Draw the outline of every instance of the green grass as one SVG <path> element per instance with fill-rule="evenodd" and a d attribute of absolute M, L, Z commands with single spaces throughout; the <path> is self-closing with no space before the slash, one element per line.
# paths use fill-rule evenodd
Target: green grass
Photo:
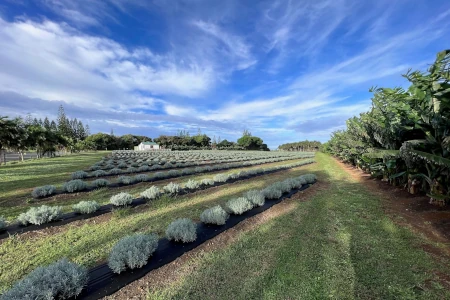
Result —
<path fill-rule="evenodd" d="M 33 237 L 27 238 L 19 235 L 3 241 L 0 245 L 0 292 L 38 266 L 49 264 L 65 256 L 75 262 L 88 266 L 93 266 L 106 259 L 113 245 L 121 238 L 134 232 L 154 232 L 163 236 L 166 228 L 174 219 L 186 217 L 199 221 L 199 216 L 203 210 L 218 204 L 223 204 L 232 197 L 236 197 L 251 189 L 261 189 L 276 181 L 305 174 L 312 165 L 299 167 L 234 183 L 192 194 L 173 198 L 165 197 L 134 209 L 117 210 L 112 213 L 110 218 L 106 215 L 102 217 L 61 227 L 50 234 L 37 234 Z M 209 174 L 197 178 L 213 176 Z M 237 170 L 229 170 L 234 173 Z M 90 200 L 96 199 L 90 196 Z M 107 217 L 102 221 L 98 220 Z M 104 195 L 101 200 L 105 200 Z"/>
<path fill-rule="evenodd" d="M 104 188 L 84 193 L 58 196 L 36 200 L 31 197 L 31 192 L 34 187 L 49 184 L 60 186 L 71 177 L 71 173 L 78 170 L 85 169 L 104 156 L 105 152 L 100 153 L 73 155 L 69 157 L 55 158 L 47 161 L 46 163 L 38 161 L 28 162 L 18 165 L 6 166 L 6 169 L 0 168 L 0 174 L 5 174 L 5 193 L 0 195 L 0 204 L 1 212 L 0 216 L 4 216 L 7 220 L 11 221 L 15 220 L 20 213 L 24 212 L 33 206 L 38 206 L 43 204 L 62 206 L 64 212 L 72 211 L 72 205 L 82 201 L 96 201 L 101 204 L 105 204 L 109 202 L 110 197 L 124 190 L 138 197 L 141 192 L 152 185 L 163 186 L 170 182 L 183 183 L 190 179 L 196 180 L 200 180 L 204 178 L 212 178 L 214 174 L 223 173 L 232 173 L 250 169 L 263 168 L 279 165 L 285 165 L 305 159 L 297 159 L 246 167 L 203 173 L 160 181 L 155 184 L 149 183 L 143 183 L 126 187 L 108 189 Z M 106 178 L 111 181 L 115 180 L 118 176 Z M 61 166 L 61 169 L 58 168 L 58 162 Z M 35 164 L 40 164 L 38 169 Z"/>
<path fill-rule="evenodd" d="M 66 156 L 25 161 L 20 163 L 4 165 L 0 166 L 0 180 L 1 184 L 0 191 L 0 207 L 3 211 L 10 207 L 22 204 L 31 198 L 31 192 L 34 187 L 50 184 L 56 185 L 61 184 L 70 178 L 71 173 L 75 171 L 85 169 L 98 161 L 109 152 L 102 151 L 92 153 L 72 154 Z"/>
<path fill-rule="evenodd" d="M 155 287 L 148 292 L 147 299 L 450 299 L 449 291 L 443 289 L 434 276 L 433 269 L 449 274 L 445 267 L 439 265 L 419 247 L 425 241 L 405 228 L 397 226 L 382 210 L 381 200 L 372 194 L 360 183 L 351 178 L 331 157 L 319 153 L 316 158 L 319 163 L 308 167 L 309 171 L 315 172 L 321 181 L 329 181 L 329 189 L 319 191 L 306 202 L 297 202 L 294 211 L 274 219 L 251 231 L 239 235 L 234 243 L 222 249 L 209 252 L 183 266 L 178 272 L 181 276 L 173 282 Z"/>

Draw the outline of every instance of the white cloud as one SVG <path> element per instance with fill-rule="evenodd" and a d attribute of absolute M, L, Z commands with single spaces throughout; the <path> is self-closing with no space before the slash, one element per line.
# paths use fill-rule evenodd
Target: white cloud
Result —
<path fill-rule="evenodd" d="M 210 88 L 214 83 L 214 72 L 207 66 L 200 66 L 195 63 L 179 63 L 169 55 L 162 57 L 154 56 L 149 49 L 135 49 L 130 51 L 112 40 L 83 34 L 67 25 L 46 21 L 40 23 L 29 21 L 18 21 L 10 23 L 0 19 L 0 81 L 0 90 L 20 92 L 25 91 L 28 96 L 52 100 L 62 100 L 73 103 L 94 105 L 98 107 L 125 106 L 129 108 L 154 103 L 153 97 L 140 96 L 140 91 L 156 95 L 172 94 L 191 97 L 199 96 Z"/>

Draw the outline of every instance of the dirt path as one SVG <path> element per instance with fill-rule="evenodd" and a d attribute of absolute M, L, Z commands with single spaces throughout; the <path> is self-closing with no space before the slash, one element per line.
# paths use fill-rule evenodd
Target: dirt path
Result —
<path fill-rule="evenodd" d="M 140 279 L 128 285 L 117 292 L 102 299 L 145 299 L 147 291 L 150 287 L 155 288 L 165 287 L 185 276 L 195 270 L 198 260 L 207 253 L 227 246 L 234 242 L 240 234 L 247 232 L 274 218 L 288 213 L 293 210 L 298 202 L 310 200 L 312 195 L 321 190 L 326 190 L 328 186 L 328 182 L 318 182 L 311 187 L 304 191 L 300 192 L 265 211 L 240 223 L 234 227 L 222 233 L 191 251 L 183 255 L 174 261 L 160 268 L 149 273 Z"/>
<path fill-rule="evenodd" d="M 353 178 L 362 183 L 374 194 L 383 199 L 383 206 L 386 213 L 393 218 L 397 224 L 408 227 L 418 234 L 422 235 L 429 243 L 422 245 L 423 249 L 430 254 L 441 261 L 448 261 L 450 257 L 450 207 L 439 207 L 429 204 L 429 197 L 422 195 L 412 195 L 402 188 L 393 186 L 380 180 L 371 178 L 370 175 L 363 172 L 354 167 L 336 160 Z"/>

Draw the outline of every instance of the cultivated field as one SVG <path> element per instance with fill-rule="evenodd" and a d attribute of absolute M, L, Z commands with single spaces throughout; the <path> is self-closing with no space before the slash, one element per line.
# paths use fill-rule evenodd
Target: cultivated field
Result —
<path fill-rule="evenodd" d="M 305 152 L 197 151 L 175 152 L 144 153 L 128 152 L 102 152 L 20 163 L 0 167 L 1 186 L 0 209 L 7 222 L 5 229 L 15 234 L 0 233 L 0 292 L 4 293 L 1 299 L 24 299 L 31 295 L 36 296 L 50 286 L 56 298 L 80 294 L 80 298 L 95 299 L 106 296 L 112 299 L 320 299 L 325 298 L 358 299 L 444 299 L 450 297 L 445 279 L 449 275 L 447 262 L 443 254 L 433 256 L 423 249 L 448 249 L 448 243 L 420 235 L 406 227 L 394 213 L 386 210 L 388 198 L 383 191 L 374 190 L 346 167 L 327 154 Z M 93 182 L 100 179 L 109 181 L 102 187 L 96 187 Z M 73 190 L 66 188 L 71 181 L 81 188 Z M 35 209 L 44 205 L 41 211 Z M 73 206 L 83 201 L 83 205 Z"/>

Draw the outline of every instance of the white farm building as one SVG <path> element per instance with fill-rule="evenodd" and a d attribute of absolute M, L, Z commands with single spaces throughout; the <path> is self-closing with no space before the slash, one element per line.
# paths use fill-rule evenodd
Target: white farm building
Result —
<path fill-rule="evenodd" d="M 138 148 L 134 150 L 142 151 L 151 150 L 159 150 L 160 148 L 160 147 L 157 143 L 153 142 L 142 142 L 136 147 Z"/>

